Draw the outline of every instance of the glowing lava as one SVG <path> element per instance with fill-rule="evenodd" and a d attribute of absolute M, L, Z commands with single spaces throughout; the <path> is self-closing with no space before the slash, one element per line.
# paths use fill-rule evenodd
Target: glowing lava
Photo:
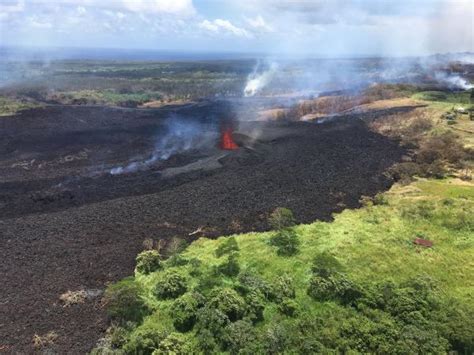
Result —
<path fill-rule="evenodd" d="M 227 128 L 222 131 L 220 146 L 221 149 L 226 150 L 234 150 L 238 149 L 238 146 L 234 141 L 232 137 L 232 130 L 231 128 Z"/>

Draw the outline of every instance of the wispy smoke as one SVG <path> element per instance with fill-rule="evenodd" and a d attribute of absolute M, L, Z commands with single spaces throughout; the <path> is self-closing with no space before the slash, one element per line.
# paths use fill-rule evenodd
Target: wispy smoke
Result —
<path fill-rule="evenodd" d="M 182 153 L 194 149 L 199 149 L 211 145 L 216 141 L 217 131 L 213 128 L 198 122 L 173 116 L 166 121 L 164 129 L 166 133 L 158 138 L 153 151 L 151 155 L 148 159 L 140 161 L 134 161 L 125 166 L 114 167 L 110 170 L 110 174 L 115 175 L 140 171 L 147 170 L 156 163 L 162 161 L 169 159 L 172 155 Z"/>
<path fill-rule="evenodd" d="M 474 85 L 469 83 L 467 80 L 456 74 L 452 74 L 450 75 L 446 73 L 442 72 L 436 72 L 435 77 L 438 82 L 443 83 L 449 87 L 449 88 L 454 89 L 470 90 L 470 89 L 474 88 Z"/>
<path fill-rule="evenodd" d="M 253 96 L 260 92 L 264 88 L 268 85 L 276 73 L 278 69 L 277 63 L 273 62 L 269 65 L 269 68 L 263 71 L 260 71 L 261 65 L 259 61 L 254 70 L 248 77 L 246 85 L 244 89 L 244 96 L 247 97 Z"/>

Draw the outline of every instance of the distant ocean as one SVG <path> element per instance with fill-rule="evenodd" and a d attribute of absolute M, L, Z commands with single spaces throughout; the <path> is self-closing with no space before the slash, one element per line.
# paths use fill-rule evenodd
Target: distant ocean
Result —
<path fill-rule="evenodd" d="M 185 61 L 208 60 L 228 60 L 251 59 L 262 57 L 262 54 L 250 53 L 218 52 L 197 52 L 171 51 L 136 49 L 93 48 L 61 48 L 5 47 L 0 47 L 0 61 L 39 61 L 62 60 L 110 60 L 133 61 Z"/>

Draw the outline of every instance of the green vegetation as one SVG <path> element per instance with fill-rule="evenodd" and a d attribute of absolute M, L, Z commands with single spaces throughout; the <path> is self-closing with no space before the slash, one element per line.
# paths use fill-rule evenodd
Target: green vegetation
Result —
<path fill-rule="evenodd" d="M 454 92 L 438 91 L 422 91 L 414 94 L 412 98 L 420 100 L 432 101 L 441 103 L 452 104 L 458 104 L 471 105 L 471 95 L 469 91 Z"/>
<path fill-rule="evenodd" d="M 160 254 L 155 250 L 148 250 L 142 252 L 137 256 L 136 261 L 136 270 L 141 273 L 148 274 L 151 272 L 158 270 L 161 266 Z"/>
<path fill-rule="evenodd" d="M 93 105 L 97 104 L 130 107 L 136 107 L 147 102 L 163 99 L 163 95 L 159 92 L 152 92 L 148 91 L 138 92 L 127 92 L 108 89 L 106 90 L 84 90 L 56 93 L 48 96 L 48 100 L 64 104 L 87 105 L 85 104 Z"/>
<path fill-rule="evenodd" d="M 148 310 L 145 318 L 121 329 L 122 345 L 116 346 L 131 354 L 140 349 L 145 354 L 167 351 L 195 353 L 299 353 L 332 352 L 445 353 L 451 350 L 468 353 L 474 351 L 474 338 L 471 331 L 474 327 L 474 264 L 472 260 L 474 249 L 474 225 L 471 218 L 474 207 L 473 187 L 454 179 L 441 180 L 419 180 L 408 186 L 395 185 L 389 192 L 375 199 L 384 203 L 370 204 L 360 210 L 347 210 L 336 216 L 333 223 L 320 222 L 292 227 L 301 244 L 299 252 L 290 256 L 281 257 L 270 243 L 276 232 L 252 233 L 214 240 L 200 238 L 180 254 L 187 260 L 196 260 L 179 266 L 170 265 L 170 260 L 163 262 L 163 269 L 147 274 L 137 273 L 133 281 L 144 290 L 141 297 Z M 231 256 L 239 266 L 238 274 L 215 271 Z M 429 239 L 435 244 L 431 249 L 412 244 L 415 238 Z M 143 305 L 125 301 L 126 308 L 143 309 Z M 130 310 L 120 317 L 129 319 Z"/>
<path fill-rule="evenodd" d="M 11 87 L 2 88 L 1 92 L 5 95 L 32 98 L 39 101 L 44 101 L 71 104 L 100 104 L 133 107 L 149 101 L 189 100 L 206 97 L 240 95 L 248 74 L 255 64 L 253 60 L 205 61 L 145 62 L 89 61 L 60 60 L 51 62 L 47 67 L 40 62 L 20 63 L 8 63 L 7 73 L 13 73 L 19 76 L 22 80 Z"/>
<path fill-rule="evenodd" d="M 38 104 L 24 100 L 20 100 L 12 98 L 2 97 L 0 95 L 0 116 L 7 116 L 14 115 L 18 113 L 23 110 L 40 107 Z"/>
<path fill-rule="evenodd" d="M 104 296 L 104 303 L 107 307 L 108 314 L 113 319 L 121 323 L 125 323 L 129 321 L 138 322 L 142 319 L 146 312 L 146 304 L 142 298 L 144 290 L 141 284 L 132 278 L 127 278 L 108 287 Z"/>

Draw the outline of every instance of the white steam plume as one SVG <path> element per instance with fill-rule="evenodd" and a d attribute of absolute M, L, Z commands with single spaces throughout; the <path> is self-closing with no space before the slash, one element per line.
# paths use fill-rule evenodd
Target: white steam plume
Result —
<path fill-rule="evenodd" d="M 217 134 L 215 130 L 210 129 L 202 124 L 188 120 L 171 117 L 166 123 L 166 127 L 167 133 L 158 139 L 150 158 L 143 161 L 134 161 L 125 166 L 116 167 L 110 170 L 110 174 L 115 175 L 146 170 L 155 163 L 160 161 L 164 161 L 171 157 L 173 154 L 182 153 L 191 149 L 198 149 L 213 143 Z"/>
<path fill-rule="evenodd" d="M 258 63 L 256 67 L 252 73 L 248 76 L 247 83 L 244 89 L 244 96 L 247 97 L 253 96 L 260 92 L 263 88 L 269 84 L 273 77 L 276 73 L 278 69 L 278 63 L 272 62 L 269 68 L 263 72 L 259 73 L 260 64 Z"/>
<path fill-rule="evenodd" d="M 469 90 L 474 88 L 474 85 L 469 83 L 467 80 L 458 75 L 448 75 L 447 73 L 441 72 L 436 72 L 435 75 L 436 80 L 439 82 L 445 83 L 449 88 L 456 89 Z"/>

